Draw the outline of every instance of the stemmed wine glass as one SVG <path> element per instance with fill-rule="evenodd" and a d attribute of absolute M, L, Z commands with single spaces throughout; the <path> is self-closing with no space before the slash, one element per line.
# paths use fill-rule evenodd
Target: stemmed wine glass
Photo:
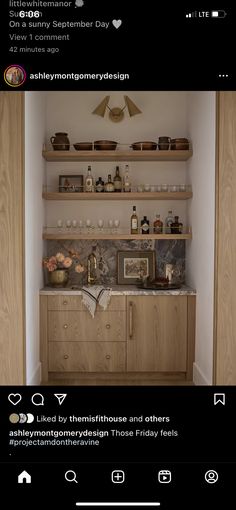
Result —
<path fill-rule="evenodd" d="M 99 230 L 99 232 L 102 232 L 103 231 L 104 221 L 103 219 L 99 219 L 97 223 Z"/>

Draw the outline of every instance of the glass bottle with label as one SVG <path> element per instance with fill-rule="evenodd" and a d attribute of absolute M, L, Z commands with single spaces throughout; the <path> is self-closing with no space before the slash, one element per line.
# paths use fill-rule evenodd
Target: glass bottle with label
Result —
<path fill-rule="evenodd" d="M 114 192 L 114 183 L 111 179 L 111 174 L 108 175 L 108 180 L 105 184 L 105 187 L 104 188 L 105 192 Z"/>
<path fill-rule="evenodd" d="M 104 182 L 100 176 L 96 182 L 96 192 L 104 192 Z"/>
<path fill-rule="evenodd" d="M 127 163 L 125 166 L 125 170 L 123 178 L 123 191 L 126 192 L 131 192 L 131 188 L 130 171 L 129 166 Z"/>
<path fill-rule="evenodd" d="M 91 170 L 91 166 L 88 166 L 88 172 L 85 181 L 85 192 L 94 192 L 94 179 Z"/>
<path fill-rule="evenodd" d="M 138 217 L 136 211 L 136 206 L 133 206 L 133 214 L 131 216 L 131 234 L 138 234 Z"/>
<path fill-rule="evenodd" d="M 168 213 L 168 215 L 165 220 L 165 233 L 171 233 L 171 226 L 174 221 L 174 216 L 173 218 L 172 210 L 169 210 Z"/>
<path fill-rule="evenodd" d="M 174 234 L 181 234 L 183 229 L 183 223 L 179 222 L 179 216 L 175 216 L 174 218 L 174 222 L 171 225 L 171 233 Z"/>
<path fill-rule="evenodd" d="M 144 234 L 149 234 L 149 219 L 148 221 L 147 216 L 143 216 L 145 217 L 141 220 L 141 233 Z"/>
<path fill-rule="evenodd" d="M 115 192 L 121 192 L 122 190 L 122 181 L 121 177 L 119 173 L 119 166 L 116 166 L 116 173 L 114 179 L 114 188 Z"/>
<path fill-rule="evenodd" d="M 160 218 L 160 214 L 156 214 L 156 217 L 153 223 L 153 233 L 157 234 L 161 234 L 163 231 L 163 223 Z"/>

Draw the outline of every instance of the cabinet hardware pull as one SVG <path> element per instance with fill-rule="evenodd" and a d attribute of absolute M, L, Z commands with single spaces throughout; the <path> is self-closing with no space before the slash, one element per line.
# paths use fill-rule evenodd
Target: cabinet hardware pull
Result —
<path fill-rule="evenodd" d="M 112 357 L 110 355 L 106 355 L 106 359 L 110 359 Z"/>
<path fill-rule="evenodd" d="M 68 303 L 67 299 L 66 301 L 65 299 L 63 302 L 63 305 L 67 305 Z"/>
<path fill-rule="evenodd" d="M 64 355 L 64 359 L 68 359 L 69 357 L 69 355 Z"/>
<path fill-rule="evenodd" d="M 111 327 L 112 326 L 108 323 L 107 325 L 106 323 L 106 329 L 110 329 Z"/>
<path fill-rule="evenodd" d="M 63 327 L 65 329 L 69 328 L 68 327 L 68 324 L 64 324 Z"/>
<path fill-rule="evenodd" d="M 133 303 L 131 302 L 129 302 L 129 338 L 132 338 L 133 334 Z"/>

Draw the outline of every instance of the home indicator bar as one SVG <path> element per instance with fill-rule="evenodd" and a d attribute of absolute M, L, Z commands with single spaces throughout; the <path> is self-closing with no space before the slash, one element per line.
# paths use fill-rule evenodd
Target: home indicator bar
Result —
<path fill-rule="evenodd" d="M 77 501 L 76 506 L 81 507 L 109 507 L 156 507 L 160 506 L 160 502 L 78 502 Z"/>

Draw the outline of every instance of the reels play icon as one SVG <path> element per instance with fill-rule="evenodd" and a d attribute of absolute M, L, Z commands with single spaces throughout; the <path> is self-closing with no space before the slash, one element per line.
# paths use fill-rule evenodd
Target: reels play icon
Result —
<path fill-rule="evenodd" d="M 161 483 L 170 483 L 171 481 L 171 472 L 168 470 L 162 470 L 158 472 L 158 482 Z"/>

